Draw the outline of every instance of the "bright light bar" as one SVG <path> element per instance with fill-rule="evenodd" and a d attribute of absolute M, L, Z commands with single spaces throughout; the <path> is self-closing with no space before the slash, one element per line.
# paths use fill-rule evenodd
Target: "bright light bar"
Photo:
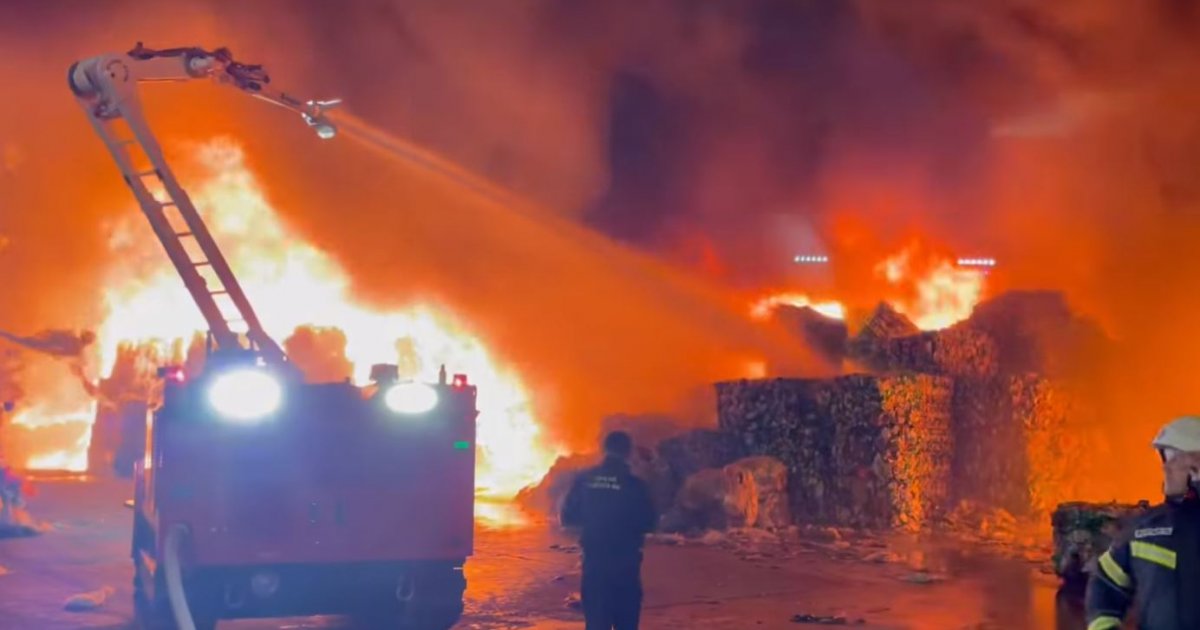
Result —
<path fill-rule="evenodd" d="M 957 265 L 963 267 L 984 267 L 989 268 L 997 266 L 997 261 L 993 258 L 959 258 L 957 261 Z"/>
<path fill-rule="evenodd" d="M 829 257 L 826 255 L 798 255 L 794 257 L 794 263 L 799 264 L 825 264 L 829 262 Z"/>

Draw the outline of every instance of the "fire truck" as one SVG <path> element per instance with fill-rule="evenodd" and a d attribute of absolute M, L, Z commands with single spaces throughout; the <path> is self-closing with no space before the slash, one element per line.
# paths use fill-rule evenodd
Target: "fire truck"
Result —
<path fill-rule="evenodd" d="M 132 541 L 136 613 L 141 626 L 151 628 L 213 628 L 222 619 L 344 614 L 369 628 L 447 629 L 461 617 L 465 587 L 463 567 L 473 548 L 476 390 L 463 374 L 447 378 L 444 368 L 435 383 L 401 381 L 395 365 L 374 366 L 370 385 L 307 382 L 262 325 L 201 216 L 169 168 L 143 114 L 136 89 L 141 82 L 211 80 L 296 112 L 323 139 L 338 131 L 326 114 L 338 101 L 303 100 L 269 88 L 269 77 L 261 66 L 236 63 L 227 49 L 182 48 L 153 51 L 140 44 L 128 53 L 104 55 L 76 62 L 69 70 L 69 85 L 209 326 L 204 370 L 191 374 L 171 365 L 158 371 L 164 382 L 161 405 L 148 414 L 143 450 L 135 463 Z"/>

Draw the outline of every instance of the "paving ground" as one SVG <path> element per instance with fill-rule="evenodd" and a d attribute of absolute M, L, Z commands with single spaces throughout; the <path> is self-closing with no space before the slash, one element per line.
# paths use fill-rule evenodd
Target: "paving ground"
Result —
<path fill-rule="evenodd" d="M 648 548 L 645 568 L 646 598 L 644 629 L 712 628 L 728 630 L 821 627 L 791 622 L 794 614 L 838 615 L 866 621 L 862 628 L 1065 630 L 1084 627 L 1069 606 L 1056 603 L 1056 583 L 1029 562 L 979 556 L 951 546 L 902 550 L 904 562 L 866 562 L 852 553 L 826 554 L 827 547 L 798 543 L 731 542 L 727 539 L 698 543 L 658 542 Z M 36 538 L 0 540 L 0 629 L 130 629 L 132 616 L 128 552 L 131 511 L 122 506 L 128 489 L 118 482 L 75 479 L 45 479 L 30 506 L 35 516 L 54 525 L 51 531 Z M 476 555 L 468 566 L 468 613 L 460 628 L 481 630 L 582 628 L 581 618 L 564 603 L 578 587 L 577 556 L 564 536 L 547 526 L 534 524 L 498 528 L 481 522 Z M 220 628 L 337 628 L 335 618 L 223 623 Z M 65 612 L 63 603 L 72 596 L 107 588 L 113 591 L 101 607 L 85 612 Z M 919 564 L 941 579 L 930 583 L 909 582 L 926 574 L 912 571 Z M 485 515 L 505 508 L 486 506 Z"/>

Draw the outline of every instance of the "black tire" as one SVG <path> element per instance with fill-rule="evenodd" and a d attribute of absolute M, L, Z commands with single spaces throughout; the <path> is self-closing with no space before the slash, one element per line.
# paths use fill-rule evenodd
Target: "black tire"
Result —
<path fill-rule="evenodd" d="M 177 630 L 170 604 L 165 595 L 165 584 L 161 575 L 155 578 L 158 586 L 155 590 L 158 596 L 151 600 L 146 593 L 135 561 L 133 582 L 134 588 L 134 594 L 135 628 L 142 630 Z M 196 630 L 216 630 L 218 621 L 215 617 L 203 615 L 197 611 L 193 611 L 193 622 Z"/>

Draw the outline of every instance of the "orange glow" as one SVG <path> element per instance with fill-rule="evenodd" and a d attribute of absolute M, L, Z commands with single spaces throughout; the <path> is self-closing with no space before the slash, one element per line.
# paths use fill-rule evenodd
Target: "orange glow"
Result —
<path fill-rule="evenodd" d="M 826 317 L 843 321 L 845 317 L 845 309 L 842 303 L 835 301 L 816 301 L 803 294 L 788 292 L 767 296 L 755 302 L 751 309 L 751 314 L 755 319 L 762 320 L 769 318 L 773 310 L 777 307 L 783 305 L 801 308 L 806 307 Z"/>
<path fill-rule="evenodd" d="M 957 267 L 950 258 L 938 258 L 925 261 L 922 269 L 918 266 L 916 246 L 906 249 L 884 260 L 875 267 L 876 273 L 894 287 L 901 288 L 907 293 L 906 297 L 889 300 L 898 311 L 911 319 L 915 325 L 924 330 L 936 330 L 943 329 L 968 318 L 983 296 L 986 284 L 986 274 L 982 269 Z"/>
<path fill-rule="evenodd" d="M 75 441 L 65 448 L 49 448 L 31 454 L 25 461 L 25 468 L 40 470 L 58 470 L 74 472 L 82 472 L 87 470 L 88 462 L 87 455 L 91 437 L 90 431 L 84 429 L 72 432 L 80 434 Z M 95 404 L 91 403 L 85 409 L 72 413 L 54 413 L 41 406 L 33 406 L 14 415 L 11 422 L 15 426 L 36 429 L 59 428 L 68 429 L 77 427 L 81 428 L 90 425 L 95 416 Z"/>
<path fill-rule="evenodd" d="M 325 253 L 295 237 L 267 201 L 254 174 L 247 169 L 241 148 L 229 140 L 216 140 L 196 147 L 195 156 L 204 173 L 190 193 L 246 291 L 266 329 L 281 342 L 299 326 L 308 325 L 340 329 L 345 335 L 345 357 L 351 361 L 354 381 L 365 384 L 373 363 L 400 363 L 408 376 L 434 381 L 442 364 L 452 373 L 466 373 L 479 388 L 477 489 L 483 494 L 506 498 L 542 476 L 557 456 L 534 417 L 525 387 L 518 375 L 498 363 L 483 344 L 437 307 L 417 303 L 405 312 L 379 312 L 354 301 L 349 276 Z M 99 328 L 97 350 L 102 373 L 110 373 L 122 342 L 159 343 L 164 349 L 206 328 L 204 321 L 140 214 L 131 211 L 112 227 L 109 247 L 112 254 L 103 296 L 106 317 Z M 65 461 L 73 471 L 86 466 L 86 444 L 61 453 L 37 452 L 26 460 L 29 468 L 60 468 Z M 403 268 L 387 272 L 404 274 Z"/>
<path fill-rule="evenodd" d="M 768 365 L 767 362 L 760 359 L 747 361 L 744 378 L 751 379 L 762 379 L 767 377 L 769 373 Z"/>

